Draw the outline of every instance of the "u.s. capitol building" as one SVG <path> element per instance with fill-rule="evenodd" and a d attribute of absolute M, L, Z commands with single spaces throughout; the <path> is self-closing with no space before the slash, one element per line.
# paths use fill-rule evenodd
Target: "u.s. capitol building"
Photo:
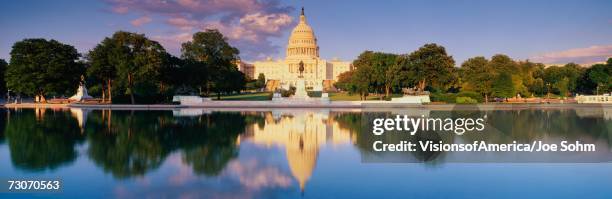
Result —
<path fill-rule="evenodd" d="M 307 24 L 303 7 L 299 18 L 299 22 L 290 35 L 286 51 L 286 56 L 285 60 L 273 60 L 269 58 L 267 60 L 257 61 L 251 64 L 242 62 L 238 64 L 241 71 L 251 78 L 256 78 L 263 73 L 267 81 L 265 89 L 274 90 L 279 88 L 288 89 L 292 86 L 295 86 L 300 74 L 300 62 L 303 66 L 303 78 L 305 82 L 306 89 L 318 91 L 332 88 L 333 83 L 338 80 L 338 75 L 344 72 L 351 70 L 352 66 L 351 62 L 340 61 L 335 59 L 331 61 L 324 60 L 319 57 L 319 47 L 313 29 Z"/>

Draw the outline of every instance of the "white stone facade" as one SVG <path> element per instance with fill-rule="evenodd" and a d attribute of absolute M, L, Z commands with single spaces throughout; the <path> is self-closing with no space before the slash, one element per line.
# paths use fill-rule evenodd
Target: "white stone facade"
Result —
<path fill-rule="evenodd" d="M 270 59 L 254 62 L 252 71 L 248 75 L 257 78 L 260 73 L 264 74 L 268 83 L 277 81 L 278 86 L 287 89 L 291 86 L 296 86 L 300 74 L 299 67 L 299 63 L 303 62 L 304 66 L 303 77 L 305 84 L 307 90 L 316 90 L 329 89 L 333 82 L 337 81 L 338 75 L 344 72 L 351 70 L 352 66 L 351 62 L 346 62 L 337 60 L 327 61 L 319 58 L 319 49 L 315 35 L 311 27 L 307 24 L 303 9 L 302 10 L 299 23 L 293 30 L 288 42 L 286 53 L 286 58 L 283 60 L 274 60 Z M 272 86 L 274 89 L 276 86 Z"/>

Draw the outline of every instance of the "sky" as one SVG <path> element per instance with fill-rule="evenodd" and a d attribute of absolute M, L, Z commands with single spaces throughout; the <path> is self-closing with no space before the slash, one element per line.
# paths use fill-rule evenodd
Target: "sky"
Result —
<path fill-rule="evenodd" d="M 409 53 L 428 43 L 436 43 L 443 46 L 459 65 L 468 58 L 478 56 L 490 57 L 496 54 L 505 54 L 517 60 L 528 60 L 550 64 L 574 62 L 584 64 L 605 61 L 612 53 L 612 1 L 600 0 L 525 0 L 502 1 L 492 0 L 435 0 L 431 1 L 385 0 L 300 0 L 78 0 L 21 0 L 0 2 L 0 59 L 10 60 L 10 50 L 14 43 L 26 38 L 39 38 L 54 39 L 66 44 L 75 46 L 80 53 L 85 54 L 104 38 L 120 30 L 141 33 L 159 42 L 172 54 L 180 57 L 180 44 L 190 40 L 193 33 L 210 28 L 218 29 L 227 37 L 229 42 L 240 50 L 240 57 L 246 61 L 254 61 L 270 57 L 276 59 L 284 58 L 286 44 L 292 28 L 297 24 L 300 8 L 304 6 L 308 24 L 314 29 L 320 48 L 320 54 L 323 59 L 353 60 L 365 50 L 379 51 L 402 54 Z"/>

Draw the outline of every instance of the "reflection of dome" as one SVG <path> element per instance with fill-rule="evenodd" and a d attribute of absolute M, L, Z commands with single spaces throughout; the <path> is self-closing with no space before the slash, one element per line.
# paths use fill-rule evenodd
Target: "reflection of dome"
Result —
<path fill-rule="evenodd" d="M 304 10 L 302 7 L 302 11 L 300 16 L 300 20 L 297 26 L 293 30 L 289 39 L 287 50 L 286 54 L 288 59 L 290 58 L 319 57 L 319 48 L 317 44 L 317 40 L 315 36 L 312 28 L 306 23 L 306 19 L 304 14 Z"/>
<path fill-rule="evenodd" d="M 252 128 L 252 135 L 244 140 L 249 140 L 256 144 L 268 146 L 276 145 L 285 147 L 288 164 L 292 174 L 298 182 L 301 190 L 304 191 L 305 185 L 313 173 L 317 162 L 319 147 L 327 142 L 331 142 L 333 144 L 350 143 L 351 137 L 350 131 L 341 129 L 334 120 L 334 124 L 330 124 L 329 112 L 319 113 L 310 111 L 302 112 L 294 110 L 286 111 L 278 110 L 276 113 L 265 113 L 265 125 L 261 127 Z"/>
<path fill-rule="evenodd" d="M 302 190 L 303 192 L 305 184 L 310 178 L 313 172 L 316 162 L 318 154 L 318 147 L 317 139 L 318 139 L 316 134 L 301 133 L 297 134 L 290 135 L 288 145 L 286 146 L 287 152 L 287 157 L 290 169 L 294 177 L 298 180 L 301 192 Z"/>

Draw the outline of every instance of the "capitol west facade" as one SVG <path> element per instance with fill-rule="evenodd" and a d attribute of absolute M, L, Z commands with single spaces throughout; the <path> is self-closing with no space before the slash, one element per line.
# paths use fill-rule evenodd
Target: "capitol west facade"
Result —
<path fill-rule="evenodd" d="M 264 74 L 267 81 L 266 86 L 266 90 L 275 90 L 280 88 L 287 89 L 296 85 L 300 73 L 299 66 L 302 61 L 304 68 L 303 73 L 306 89 L 318 91 L 333 89 L 333 83 L 337 81 L 339 74 L 351 70 L 352 66 L 351 62 L 340 61 L 335 59 L 331 61 L 324 60 L 319 57 L 319 47 L 313 30 L 306 22 L 306 18 L 304 14 L 304 9 L 302 8 L 298 25 L 294 28 L 288 41 L 285 60 L 273 60 L 269 58 L 267 60 L 257 61 L 251 64 L 242 62 L 238 64 L 240 70 L 251 78 L 256 79 L 260 74 Z"/>

